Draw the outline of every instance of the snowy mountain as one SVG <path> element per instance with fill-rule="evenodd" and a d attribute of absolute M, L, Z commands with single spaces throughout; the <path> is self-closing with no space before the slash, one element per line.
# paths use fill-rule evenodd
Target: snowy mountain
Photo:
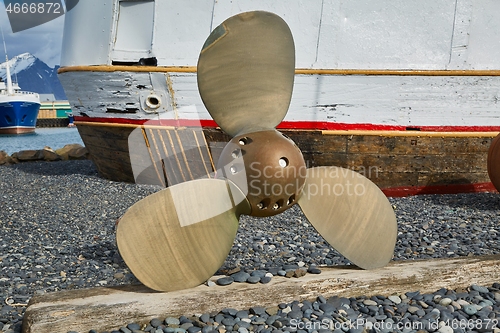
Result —
<path fill-rule="evenodd" d="M 18 55 L 9 60 L 9 64 L 12 80 L 18 83 L 22 90 L 34 92 L 41 94 L 53 94 L 57 100 L 65 100 L 67 99 L 61 84 L 57 76 L 57 72 L 58 66 L 51 68 L 41 60 L 29 53 L 25 53 Z M 0 63 L 0 76 L 5 82 L 6 78 L 6 62 Z"/>

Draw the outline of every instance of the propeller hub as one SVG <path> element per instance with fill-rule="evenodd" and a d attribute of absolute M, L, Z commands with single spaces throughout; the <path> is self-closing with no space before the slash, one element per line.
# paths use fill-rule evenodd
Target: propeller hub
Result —
<path fill-rule="evenodd" d="M 249 215 L 261 217 L 276 215 L 284 211 L 296 203 L 299 198 L 304 185 L 307 172 L 306 165 L 301 152 L 294 142 L 275 130 L 267 130 L 235 136 L 225 147 L 222 152 L 217 165 L 218 178 L 227 178 L 236 184 L 245 194 L 251 206 L 251 211 Z"/>

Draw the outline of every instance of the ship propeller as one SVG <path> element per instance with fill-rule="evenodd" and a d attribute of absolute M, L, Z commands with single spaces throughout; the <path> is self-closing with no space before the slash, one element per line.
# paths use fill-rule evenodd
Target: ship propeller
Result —
<path fill-rule="evenodd" d="M 198 63 L 198 85 L 201 98 L 210 113 L 221 129 L 233 137 L 223 150 L 218 161 L 215 179 L 201 179 L 179 183 L 147 197 L 133 205 L 124 215 L 117 226 L 117 245 L 124 260 L 136 277 L 148 287 L 161 291 L 171 291 L 196 286 L 210 278 L 223 263 L 233 244 L 241 214 L 262 217 L 276 215 L 298 204 L 307 218 L 328 243 L 358 267 L 369 269 L 385 266 L 392 258 L 397 234 L 396 218 L 389 201 L 376 185 L 359 173 L 335 166 L 307 168 L 301 152 L 294 142 L 275 129 L 286 115 L 292 94 L 295 63 L 294 42 L 288 25 L 278 16 L 269 12 L 255 11 L 233 16 L 214 29 L 203 46 Z"/>

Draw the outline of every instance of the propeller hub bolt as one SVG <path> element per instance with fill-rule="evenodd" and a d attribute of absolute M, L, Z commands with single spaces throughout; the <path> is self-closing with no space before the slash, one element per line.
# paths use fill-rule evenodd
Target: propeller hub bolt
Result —
<path fill-rule="evenodd" d="M 275 215 L 284 211 L 296 203 L 300 195 L 305 182 L 306 172 L 306 166 L 301 152 L 294 142 L 275 130 L 267 130 L 236 136 L 223 149 L 217 165 L 218 177 L 228 179 L 235 183 L 246 195 L 252 210 L 250 215 L 263 217 Z"/>

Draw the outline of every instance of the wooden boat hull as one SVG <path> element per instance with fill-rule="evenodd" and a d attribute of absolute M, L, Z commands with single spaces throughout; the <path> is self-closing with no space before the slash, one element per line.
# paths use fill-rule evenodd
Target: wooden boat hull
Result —
<path fill-rule="evenodd" d="M 221 148 L 228 139 L 220 132 L 205 108 L 197 90 L 197 58 L 209 32 L 228 17 L 244 11 L 267 10 L 283 17 L 292 30 L 296 52 L 294 89 L 288 113 L 278 129 L 293 138 L 301 149 L 309 165 L 337 165 L 360 171 L 382 188 L 398 189 L 399 193 L 455 192 L 491 189 L 486 166 L 487 151 L 493 136 L 500 132 L 500 66 L 498 33 L 500 22 L 493 17 L 500 7 L 500 3 L 485 0 L 445 2 L 427 0 L 399 3 L 396 7 L 384 0 L 361 4 L 347 1 L 242 1 L 150 1 L 129 3 L 123 1 L 87 0 L 66 14 L 61 65 L 58 73 L 75 116 L 81 134 L 102 175 L 111 179 L 135 181 L 137 167 L 144 178 L 173 178 L 191 163 L 202 163 L 195 170 L 209 174 Z M 203 136 L 186 134 L 187 141 L 206 139 L 207 149 L 162 164 L 159 157 L 181 148 L 185 127 L 198 125 L 203 128 Z M 141 130 L 144 142 L 130 152 L 127 139 L 137 126 L 178 126 L 177 128 Z M 135 160 L 138 152 L 144 162 L 130 163 L 130 157 Z M 148 171 L 146 166 L 148 157 L 155 161 Z M 197 162 L 193 156 L 204 157 Z M 147 24 L 137 25 L 138 20 Z"/>
<path fill-rule="evenodd" d="M 308 166 L 336 165 L 356 171 L 367 177 L 384 190 L 389 196 L 401 196 L 430 193 L 445 193 L 491 191 L 495 190 L 489 180 L 486 160 L 490 145 L 497 132 L 457 132 L 441 133 L 437 132 L 399 131 L 386 132 L 378 131 L 332 131 L 310 130 L 281 130 L 282 133 L 294 140 L 301 150 Z M 76 125 L 92 159 L 103 177 L 116 181 L 135 182 L 131 156 L 138 153 L 129 151 L 129 138 L 132 132 L 138 129 L 155 135 L 158 140 L 148 140 L 146 152 L 141 152 L 143 165 L 149 165 L 140 177 L 139 182 L 162 185 L 198 178 L 213 176 L 214 167 L 223 148 L 230 138 L 218 128 L 203 127 L 203 135 L 207 146 L 189 157 L 179 154 L 173 157 L 174 163 L 165 163 L 155 158 L 157 152 L 178 145 L 178 151 L 182 150 L 182 142 L 187 142 L 176 138 L 186 138 L 192 135 L 193 128 L 185 127 L 176 128 L 109 123 L 97 123 L 77 121 Z M 169 174 L 178 175 L 178 179 L 168 179 Z M 160 141 L 161 137 L 174 139 Z M 188 169 L 190 174 L 180 175 Z"/>

